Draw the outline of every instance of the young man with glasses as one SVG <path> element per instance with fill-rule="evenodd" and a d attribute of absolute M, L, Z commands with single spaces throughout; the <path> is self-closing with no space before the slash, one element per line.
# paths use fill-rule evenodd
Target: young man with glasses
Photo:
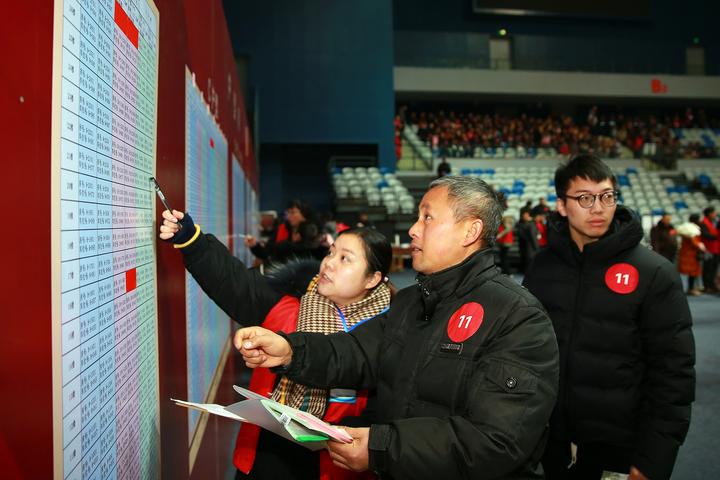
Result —
<path fill-rule="evenodd" d="M 524 279 L 524 284 L 545 306 L 553 322 L 560 351 L 560 386 L 557 404 L 550 421 L 550 437 L 542 460 L 547 479 L 600 479 L 605 471 L 628 473 L 630 479 L 669 479 L 679 447 L 683 442 L 690 422 L 690 405 L 694 398 L 694 346 L 689 309 L 676 268 L 664 258 L 639 244 L 644 232 L 637 218 L 629 209 L 617 204 L 616 179 L 608 166 L 595 156 L 581 154 L 556 170 L 557 211 L 548 221 L 549 246 L 537 254 Z"/>

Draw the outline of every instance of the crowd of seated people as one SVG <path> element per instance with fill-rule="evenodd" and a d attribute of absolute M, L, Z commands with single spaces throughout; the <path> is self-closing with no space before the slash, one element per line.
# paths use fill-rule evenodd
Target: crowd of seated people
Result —
<path fill-rule="evenodd" d="M 473 158 L 481 157 L 484 152 L 494 152 L 499 149 L 515 149 L 520 157 L 535 157 L 538 149 L 552 149 L 558 154 L 592 153 L 607 158 L 637 158 L 663 155 L 678 158 L 711 158 L 719 156 L 717 145 L 701 141 L 681 141 L 682 129 L 696 128 L 717 130 L 720 126 L 720 119 L 709 116 L 701 109 L 696 111 L 691 108 L 654 115 L 641 115 L 621 112 L 615 108 L 607 111 L 595 106 L 577 117 L 564 114 L 536 114 L 522 113 L 512 116 L 495 113 L 482 113 L 441 109 L 433 110 L 413 110 L 401 105 L 395 122 L 396 132 L 399 125 L 408 124 L 428 146 L 436 157 Z"/>

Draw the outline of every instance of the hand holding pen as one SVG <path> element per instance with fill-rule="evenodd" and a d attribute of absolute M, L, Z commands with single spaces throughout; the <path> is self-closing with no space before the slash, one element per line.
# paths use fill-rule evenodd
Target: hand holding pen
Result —
<path fill-rule="evenodd" d="M 160 232 L 159 237 L 163 240 L 171 240 L 182 227 L 181 223 L 179 222 L 185 218 L 185 213 L 175 210 L 166 210 L 162 212 L 163 222 L 160 227 Z"/>

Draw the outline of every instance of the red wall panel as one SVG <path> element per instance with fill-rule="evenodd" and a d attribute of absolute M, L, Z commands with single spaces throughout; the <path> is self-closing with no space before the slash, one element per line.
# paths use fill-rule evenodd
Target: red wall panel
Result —
<path fill-rule="evenodd" d="M 7 229 L 3 239 L 3 249 L 6 253 L 0 283 L 0 303 L 3 311 L 0 347 L 0 392 L 3 411 L 0 417 L 0 470 L 2 478 L 52 478 L 52 412 L 50 270 L 50 155 L 52 44 L 53 2 L 38 0 L 3 3 L 3 14 L 6 20 L 0 30 L 0 43 L 3 53 L 0 75 L 0 102 L 3 160 L 4 223 Z"/>

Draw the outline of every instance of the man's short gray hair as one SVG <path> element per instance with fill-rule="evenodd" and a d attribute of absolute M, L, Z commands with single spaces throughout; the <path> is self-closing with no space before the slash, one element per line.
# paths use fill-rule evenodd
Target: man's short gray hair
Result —
<path fill-rule="evenodd" d="M 438 187 L 446 187 L 456 223 L 470 218 L 483 220 L 482 242 L 485 247 L 494 245 L 501 220 L 503 208 L 495 192 L 490 185 L 477 177 L 457 176 L 446 176 L 433 181 L 429 186 L 429 190 Z"/>

